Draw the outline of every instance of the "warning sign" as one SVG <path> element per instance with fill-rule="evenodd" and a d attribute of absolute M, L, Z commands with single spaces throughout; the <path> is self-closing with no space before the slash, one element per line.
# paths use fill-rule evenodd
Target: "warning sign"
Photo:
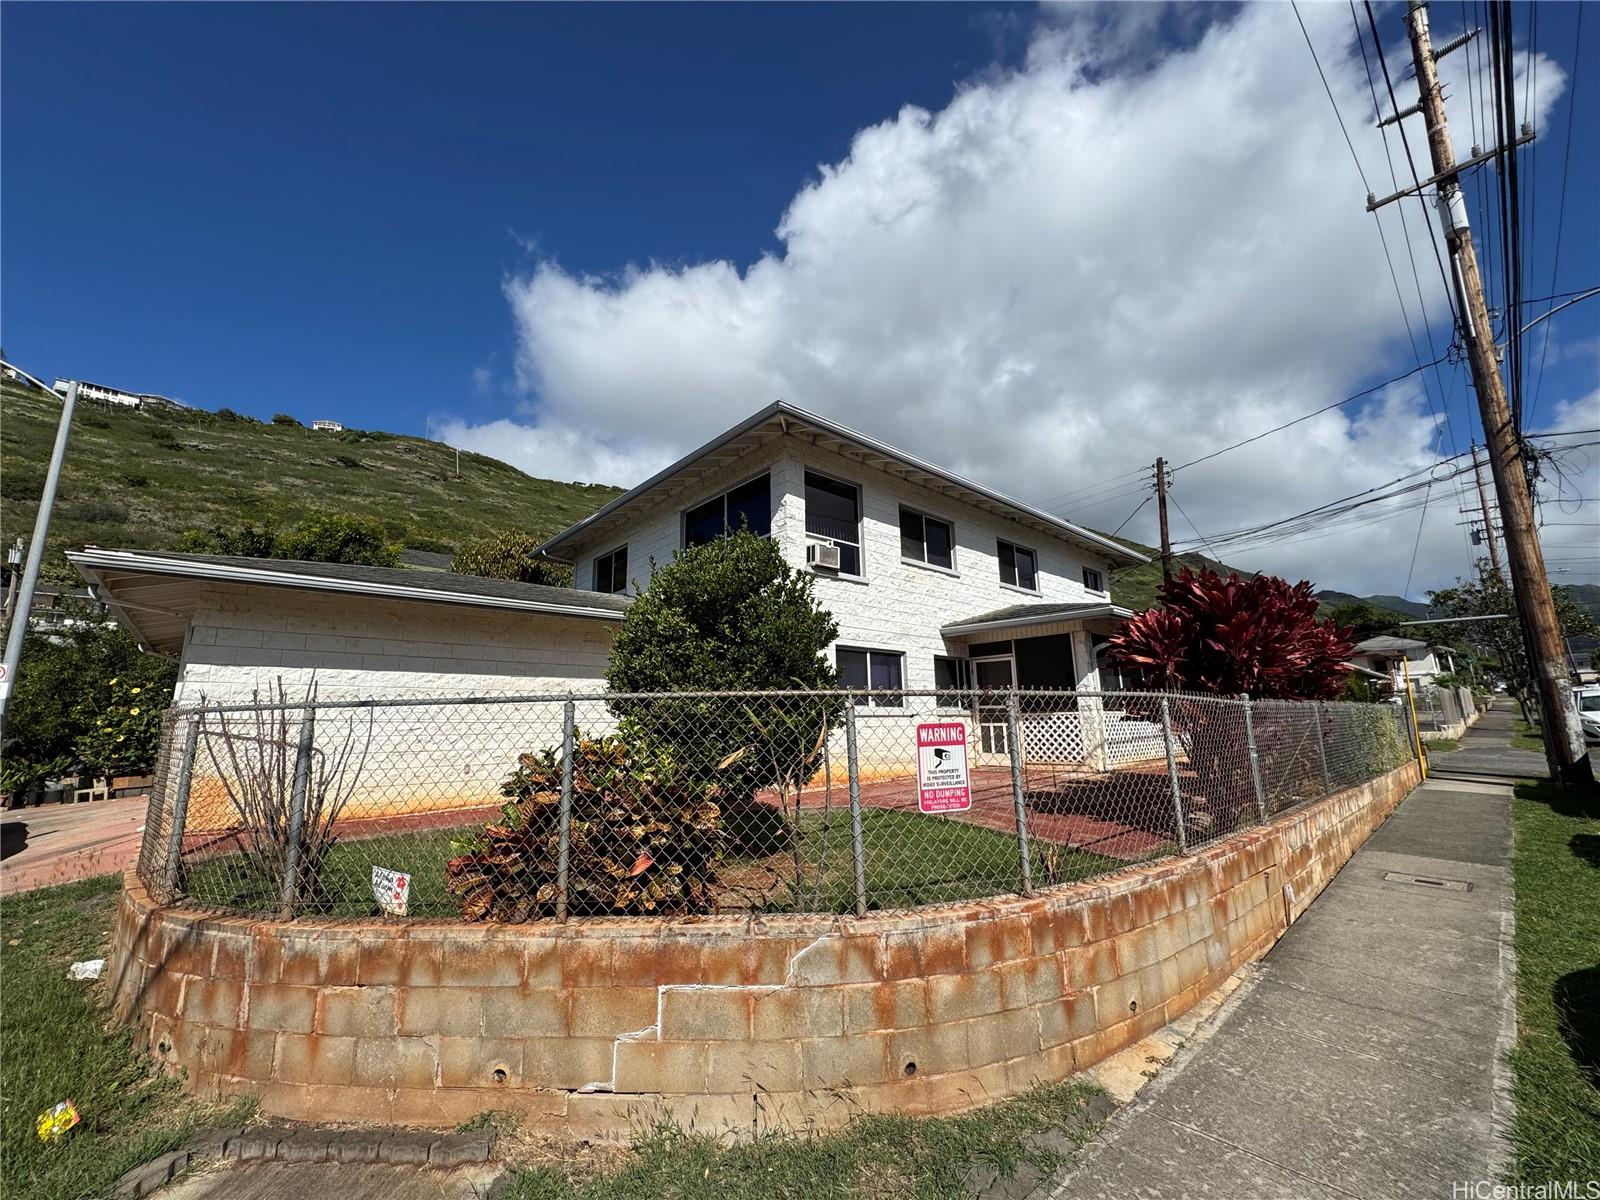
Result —
<path fill-rule="evenodd" d="M 967 730 L 960 722 L 920 723 L 917 728 L 918 785 L 919 810 L 924 813 L 939 813 L 968 810 L 971 806 L 971 792 L 967 759 Z"/>
<path fill-rule="evenodd" d="M 372 891 L 381 910 L 391 915 L 404 916 L 408 915 L 408 907 L 411 878 L 409 874 L 375 866 L 372 870 Z"/>

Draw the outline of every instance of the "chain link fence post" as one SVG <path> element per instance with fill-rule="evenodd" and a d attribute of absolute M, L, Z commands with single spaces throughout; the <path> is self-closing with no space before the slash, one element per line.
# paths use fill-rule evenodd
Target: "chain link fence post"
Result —
<path fill-rule="evenodd" d="M 1021 895 L 1031 896 L 1033 891 L 1024 784 L 1024 768 L 1020 716 L 1020 704 L 1017 689 L 1013 684 L 1009 694 L 1007 706 L 1007 738 L 1011 771 L 1015 827 L 1020 866 Z"/>
<path fill-rule="evenodd" d="M 299 888 L 299 861 L 305 811 L 310 783 L 310 776 L 315 730 L 315 710 L 309 706 L 303 709 L 291 792 L 288 834 L 281 901 L 282 915 L 285 920 L 293 916 Z"/>
<path fill-rule="evenodd" d="M 1332 781 L 1329 771 L 1324 734 L 1324 717 L 1323 706 L 1317 702 L 1312 702 L 1312 707 L 1316 728 L 1316 737 L 1323 787 L 1323 794 L 1327 795 L 1332 793 Z"/>
<path fill-rule="evenodd" d="M 575 703 L 570 694 L 563 705 L 562 767 L 558 816 L 558 844 L 556 882 L 556 920 L 563 923 L 568 919 L 569 903 L 570 841 L 571 815 L 575 758 Z"/>
<path fill-rule="evenodd" d="M 193 714 L 185 717 L 185 730 L 176 777 L 167 855 L 163 867 L 162 880 L 164 893 L 163 898 L 170 901 L 180 890 L 182 844 L 187 817 L 187 811 L 199 730 L 199 718 Z"/>
<path fill-rule="evenodd" d="M 1267 811 L 1254 728 L 1252 702 L 1246 693 L 1242 698 L 1249 763 L 1252 777 L 1253 793 L 1259 820 L 1264 824 L 1267 820 Z"/>
<path fill-rule="evenodd" d="M 857 730 L 854 697 L 847 702 L 845 713 L 848 784 L 849 795 L 855 912 L 858 917 L 866 916 L 868 906 L 866 883 L 864 846 L 860 793 Z"/>
<path fill-rule="evenodd" d="M 1175 831 L 1179 853 L 1188 853 L 1187 835 L 1176 763 L 1168 697 L 1162 696 L 1161 701 L 1161 717 L 1166 760 L 1175 820 Z"/>

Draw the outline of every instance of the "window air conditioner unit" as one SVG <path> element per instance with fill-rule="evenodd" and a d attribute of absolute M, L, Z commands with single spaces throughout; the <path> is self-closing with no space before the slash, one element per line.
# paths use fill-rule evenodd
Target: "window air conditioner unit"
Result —
<path fill-rule="evenodd" d="M 807 564 L 813 567 L 836 570 L 840 568 L 841 557 L 839 547 L 835 544 L 827 542 L 809 542 L 807 546 Z"/>

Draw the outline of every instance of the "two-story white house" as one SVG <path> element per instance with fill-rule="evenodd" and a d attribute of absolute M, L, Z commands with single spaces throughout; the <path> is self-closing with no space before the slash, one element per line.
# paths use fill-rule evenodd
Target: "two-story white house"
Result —
<path fill-rule="evenodd" d="M 1123 545 L 798 407 L 780 401 L 768 406 L 549 540 L 541 550 L 573 565 L 575 587 L 629 595 L 648 586 L 652 566 L 666 563 L 681 549 L 743 526 L 777 540 L 790 564 L 814 574 L 816 594 L 840 627 L 833 653 L 841 681 L 850 687 L 916 691 L 955 687 L 1098 689 L 1097 650 L 1127 612 L 1110 603 L 1109 583 L 1113 567 L 1148 561 Z M 892 694 L 873 698 L 868 706 L 898 707 Z"/>

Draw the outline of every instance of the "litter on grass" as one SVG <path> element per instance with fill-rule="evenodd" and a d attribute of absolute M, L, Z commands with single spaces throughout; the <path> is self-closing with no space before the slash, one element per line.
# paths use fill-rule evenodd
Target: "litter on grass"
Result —
<path fill-rule="evenodd" d="M 103 958 L 73 962 L 68 971 L 68 979 L 76 981 L 87 981 L 98 980 L 103 974 L 107 960 Z"/>
<path fill-rule="evenodd" d="M 36 1131 L 40 1140 L 47 1142 L 58 1140 L 81 1120 L 74 1103 L 69 1099 L 56 1104 L 39 1115 L 36 1121 Z"/>

